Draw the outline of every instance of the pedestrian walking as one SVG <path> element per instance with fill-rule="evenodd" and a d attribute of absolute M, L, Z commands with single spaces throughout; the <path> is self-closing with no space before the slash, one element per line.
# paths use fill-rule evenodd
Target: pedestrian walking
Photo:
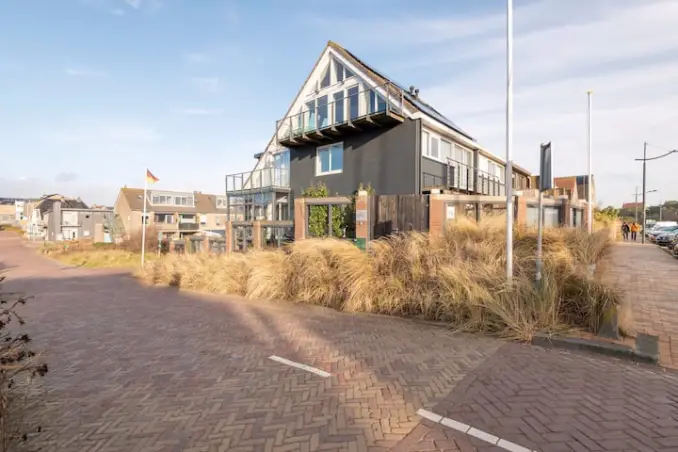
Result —
<path fill-rule="evenodd" d="M 634 222 L 633 222 L 630 227 L 631 236 L 631 240 L 636 241 L 637 237 L 637 233 L 639 232 L 640 228 L 640 226 Z"/>
<path fill-rule="evenodd" d="M 621 227 L 622 231 L 623 239 L 624 241 L 628 241 L 629 237 L 630 228 L 628 223 L 624 222 Z"/>

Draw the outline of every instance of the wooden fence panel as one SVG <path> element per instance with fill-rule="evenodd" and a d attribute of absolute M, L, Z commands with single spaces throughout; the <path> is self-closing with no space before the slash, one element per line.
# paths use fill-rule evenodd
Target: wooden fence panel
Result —
<path fill-rule="evenodd" d="M 377 238 L 389 235 L 393 233 L 412 231 L 428 231 L 429 227 L 429 195 L 379 195 L 371 197 L 371 210 L 372 238 Z"/>

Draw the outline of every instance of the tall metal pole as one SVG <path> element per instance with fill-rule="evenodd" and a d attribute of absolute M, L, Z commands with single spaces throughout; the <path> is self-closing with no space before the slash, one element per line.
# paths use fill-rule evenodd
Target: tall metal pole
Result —
<path fill-rule="evenodd" d="M 145 252 L 146 230 L 146 226 L 147 222 L 146 218 L 147 214 L 147 196 L 148 180 L 148 176 L 149 175 L 145 174 L 145 180 L 143 196 L 144 196 L 143 201 L 142 226 L 142 233 L 141 256 L 141 265 L 143 268 L 145 261 Z"/>
<path fill-rule="evenodd" d="M 537 244 L 536 271 L 536 279 L 537 287 L 541 290 L 542 278 L 542 269 L 543 265 L 542 258 L 543 226 L 544 221 L 543 206 L 543 193 L 540 187 L 538 197 L 538 227 Z"/>
<path fill-rule="evenodd" d="M 588 101 L 588 168 L 587 191 L 588 213 L 588 233 L 592 234 L 593 218 L 592 177 L 592 97 L 593 91 L 588 89 L 587 93 Z"/>
<path fill-rule="evenodd" d="M 643 161 L 643 166 L 642 189 L 642 223 L 641 238 L 643 245 L 645 242 L 646 220 L 646 174 L 647 152 L 647 142 L 644 142 Z"/>
<path fill-rule="evenodd" d="M 507 32 L 506 75 L 507 90 L 506 95 L 506 166 L 505 175 L 506 197 L 506 274 L 508 285 L 512 284 L 513 274 L 513 222 L 514 218 L 513 189 L 512 185 L 513 177 L 512 149 L 513 129 L 513 0 L 507 0 Z"/>
<path fill-rule="evenodd" d="M 635 223 L 638 223 L 638 201 L 639 191 L 638 187 L 636 187 L 635 194 L 634 206 L 635 208 L 635 214 L 634 219 Z"/>
<path fill-rule="evenodd" d="M 660 200 L 659 211 L 659 221 L 662 221 L 662 212 L 663 202 L 664 201 Z"/>

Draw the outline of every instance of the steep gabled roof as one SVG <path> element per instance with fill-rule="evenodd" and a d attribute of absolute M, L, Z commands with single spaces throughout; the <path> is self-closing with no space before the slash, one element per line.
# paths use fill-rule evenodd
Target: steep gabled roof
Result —
<path fill-rule="evenodd" d="M 327 46 L 332 48 L 353 63 L 361 67 L 362 70 L 378 82 L 378 84 L 382 85 L 390 82 L 403 92 L 407 104 L 412 110 L 416 110 L 438 121 L 451 128 L 462 135 L 471 140 L 476 141 L 473 137 L 429 104 L 425 102 L 417 96 L 412 95 L 407 88 L 391 79 L 375 69 L 346 49 L 333 41 L 329 41 Z"/>

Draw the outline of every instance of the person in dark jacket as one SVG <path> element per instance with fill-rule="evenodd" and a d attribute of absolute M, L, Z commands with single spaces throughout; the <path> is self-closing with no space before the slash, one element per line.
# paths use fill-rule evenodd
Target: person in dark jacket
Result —
<path fill-rule="evenodd" d="M 622 225 L 621 229 L 622 229 L 623 240 L 626 241 L 629 239 L 629 235 L 630 229 L 629 225 L 625 222 Z"/>

